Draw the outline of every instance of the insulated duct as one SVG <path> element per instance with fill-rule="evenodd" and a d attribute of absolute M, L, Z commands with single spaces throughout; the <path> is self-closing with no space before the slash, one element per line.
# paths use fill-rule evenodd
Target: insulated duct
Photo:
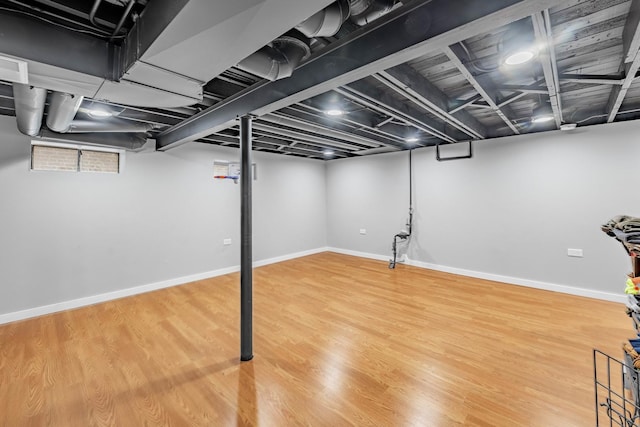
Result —
<path fill-rule="evenodd" d="M 310 48 L 306 43 L 298 38 L 289 35 L 285 35 L 276 39 L 269 45 L 265 46 L 253 54 L 241 61 L 237 66 L 241 70 L 249 72 L 258 76 L 273 81 L 292 76 L 293 70 L 305 59 L 310 55 Z"/>
<path fill-rule="evenodd" d="M 392 9 L 396 2 L 395 0 L 349 0 L 351 12 L 351 19 L 356 25 L 363 26 L 386 14 Z"/>
<path fill-rule="evenodd" d="M 318 37 L 329 37 L 335 35 L 339 30 L 350 14 L 349 0 L 338 0 L 319 12 L 313 15 L 295 27 L 299 31 L 309 38 Z"/>
<path fill-rule="evenodd" d="M 17 83 L 13 83 L 13 92 L 16 118 L 18 130 L 22 133 L 29 136 L 36 136 L 40 132 L 47 94 L 47 90 L 24 84 Z"/>
<path fill-rule="evenodd" d="M 62 133 L 66 132 L 74 118 L 83 100 L 83 96 L 81 96 L 59 92 L 53 92 L 50 99 L 50 103 L 46 121 L 47 127 L 53 131 Z"/>
<path fill-rule="evenodd" d="M 146 135 L 138 133 L 97 133 L 89 135 L 87 134 L 61 134 L 53 132 L 43 127 L 40 136 L 48 141 L 57 141 L 65 143 L 75 143 L 83 145 L 91 145 L 103 147 L 116 148 L 134 151 L 140 150 L 147 143 L 147 139 Z"/>
<path fill-rule="evenodd" d="M 153 130 L 154 124 L 136 122 L 120 119 L 113 119 L 113 118 L 105 121 L 73 120 L 70 124 L 65 133 L 136 133 L 147 132 Z"/>
<path fill-rule="evenodd" d="M 121 119 L 97 120 L 93 121 L 89 120 L 74 120 L 74 119 L 83 100 L 82 96 L 59 92 L 53 92 L 50 99 L 50 103 L 46 122 L 49 129 L 58 133 L 138 133 L 147 132 L 153 129 L 153 125 L 145 123 L 133 122 Z"/>

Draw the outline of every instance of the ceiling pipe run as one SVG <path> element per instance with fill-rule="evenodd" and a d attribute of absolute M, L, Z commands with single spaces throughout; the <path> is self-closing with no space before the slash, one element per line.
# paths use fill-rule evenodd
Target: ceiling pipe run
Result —
<path fill-rule="evenodd" d="M 154 125 L 149 123 L 132 122 L 132 121 L 121 119 L 113 119 L 113 118 L 107 121 L 73 120 L 70 124 L 65 133 L 141 133 L 150 131 L 154 129 Z"/>
<path fill-rule="evenodd" d="M 53 131 L 62 133 L 66 132 L 74 118 L 83 100 L 83 96 L 81 96 L 59 92 L 53 92 L 50 99 L 50 103 L 46 121 L 47 127 Z"/>
<path fill-rule="evenodd" d="M 318 37 L 329 37 L 334 35 L 338 32 L 342 25 L 350 15 L 350 8 L 348 0 L 338 0 L 319 12 L 313 15 L 295 27 L 299 31 L 309 38 Z"/>
<path fill-rule="evenodd" d="M 304 41 L 290 35 L 285 35 L 276 39 L 269 45 L 265 46 L 253 54 L 241 61 L 236 67 L 242 70 L 249 72 L 265 79 L 273 81 L 282 79 L 291 76 L 295 68 L 299 65 L 301 61 L 307 58 L 311 52 L 308 44 Z"/>
<path fill-rule="evenodd" d="M 17 83 L 13 83 L 13 92 L 18 131 L 29 136 L 36 136 L 40 132 L 47 94 L 47 90 L 29 85 Z"/>
<path fill-rule="evenodd" d="M 154 126 L 152 124 L 135 122 L 121 119 L 97 120 L 74 120 L 77 113 L 83 100 L 82 96 L 59 92 L 53 92 L 50 99 L 50 103 L 46 122 L 49 129 L 58 133 L 104 133 L 108 132 L 117 133 L 143 133 L 152 130 Z"/>
<path fill-rule="evenodd" d="M 351 19 L 356 25 L 363 26 L 375 20 L 389 12 L 390 12 L 396 3 L 396 0 L 349 0 L 351 13 Z"/>

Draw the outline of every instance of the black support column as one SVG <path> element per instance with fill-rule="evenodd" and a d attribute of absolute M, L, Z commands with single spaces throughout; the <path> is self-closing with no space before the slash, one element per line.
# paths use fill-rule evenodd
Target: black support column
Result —
<path fill-rule="evenodd" d="M 253 358 L 252 333 L 253 318 L 252 313 L 252 297 L 253 293 L 252 270 L 252 154 L 252 117 L 246 115 L 240 118 L 241 172 L 240 180 L 241 184 L 241 294 L 241 320 L 240 324 L 241 334 L 241 361 L 248 361 Z"/>

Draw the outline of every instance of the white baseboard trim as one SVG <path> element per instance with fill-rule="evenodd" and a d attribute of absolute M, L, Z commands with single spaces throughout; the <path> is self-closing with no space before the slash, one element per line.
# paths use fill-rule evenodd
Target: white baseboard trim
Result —
<path fill-rule="evenodd" d="M 347 255 L 376 260 L 389 262 L 390 257 L 388 256 L 380 255 L 362 252 L 344 249 L 338 248 L 330 247 L 326 249 L 327 251 Z"/>
<path fill-rule="evenodd" d="M 267 259 L 259 261 L 255 261 L 253 264 L 254 268 L 282 262 L 293 259 L 325 252 L 326 252 L 330 249 L 326 247 L 321 247 L 323 248 L 318 248 L 286 255 Z M 239 272 L 239 265 L 238 270 Z"/>
<path fill-rule="evenodd" d="M 81 298 L 23 310 L 4 314 L 0 314 L 0 324 L 4 324 L 12 322 L 91 305 L 171 287 L 220 276 L 240 271 L 240 266 L 237 265 L 216 270 L 190 275 L 149 284 Z M 254 268 L 328 251 L 325 247 L 286 255 L 258 261 L 253 263 Z"/>
<path fill-rule="evenodd" d="M 454 274 L 464 276 L 482 279 L 514 285 L 563 293 L 572 295 L 621 303 L 625 303 L 627 299 L 626 295 L 587 289 L 570 286 L 537 281 L 469 270 L 446 266 L 422 262 L 405 258 L 403 261 L 397 261 L 411 266 Z M 388 261 L 390 257 L 386 256 L 336 248 L 328 248 L 329 251 L 343 254 L 384 261 Z"/>

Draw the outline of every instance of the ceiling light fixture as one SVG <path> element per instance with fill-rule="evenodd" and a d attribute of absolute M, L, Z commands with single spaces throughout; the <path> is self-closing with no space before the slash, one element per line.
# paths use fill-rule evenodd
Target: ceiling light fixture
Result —
<path fill-rule="evenodd" d="M 332 150 L 325 150 L 323 153 L 325 157 L 330 157 L 334 155 L 336 153 Z"/>
<path fill-rule="evenodd" d="M 344 114 L 344 111 L 339 109 L 329 109 L 331 110 L 327 110 L 325 113 L 330 116 L 340 116 Z"/>
<path fill-rule="evenodd" d="M 511 24 L 501 38 L 498 44 L 498 48 L 501 58 L 501 63 L 506 66 L 516 66 L 525 64 L 537 57 L 541 47 L 536 42 L 531 18 L 525 18 Z"/>
<path fill-rule="evenodd" d="M 538 124 L 539 123 L 543 123 L 555 120 L 555 118 L 553 113 L 549 107 L 544 105 L 540 105 L 542 106 L 537 107 L 533 110 L 532 119 L 532 123 Z"/>
<path fill-rule="evenodd" d="M 521 65 L 526 63 L 530 61 L 537 56 L 537 52 L 532 47 L 527 49 L 520 50 L 512 53 L 505 57 L 504 62 L 505 64 L 510 66 Z"/>
<path fill-rule="evenodd" d="M 89 116 L 93 117 L 94 118 L 103 118 L 112 117 L 113 115 L 114 114 L 110 111 L 102 109 L 93 109 L 88 111 Z"/>
<path fill-rule="evenodd" d="M 420 140 L 416 137 L 410 137 L 406 139 L 405 138 L 405 142 L 410 143 L 414 143 L 419 141 Z"/>

